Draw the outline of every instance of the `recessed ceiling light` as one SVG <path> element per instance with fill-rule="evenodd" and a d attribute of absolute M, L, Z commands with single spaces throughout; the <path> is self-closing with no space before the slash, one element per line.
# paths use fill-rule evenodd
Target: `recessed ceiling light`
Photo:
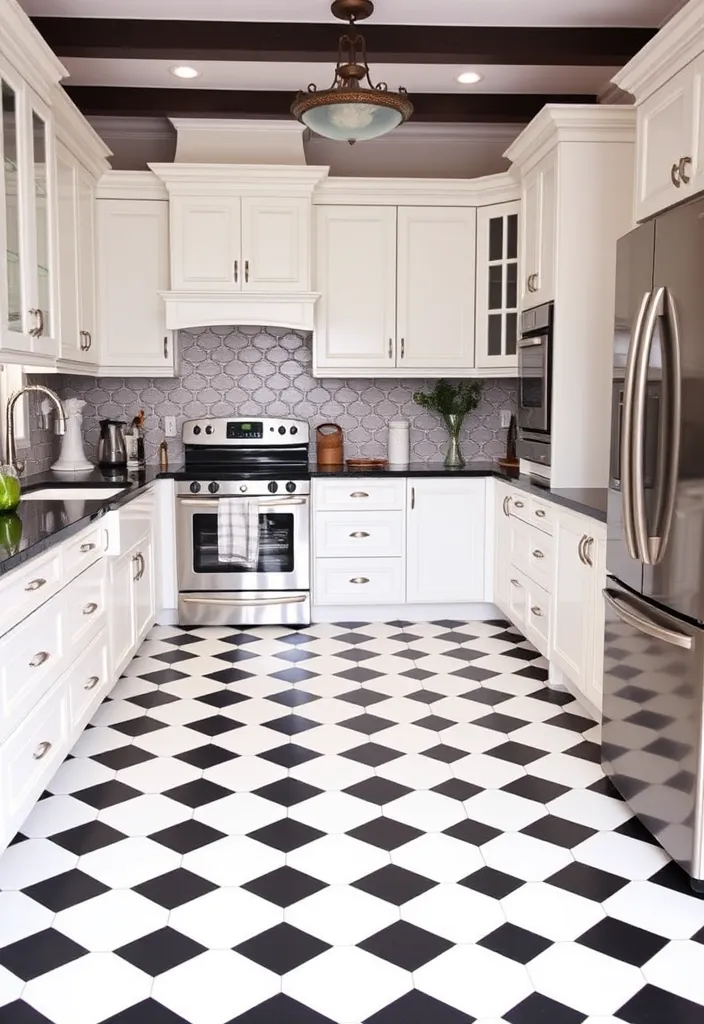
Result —
<path fill-rule="evenodd" d="M 482 79 L 482 75 L 473 71 L 469 71 L 460 74 L 457 78 L 457 81 L 462 84 L 475 84 Z"/>
<path fill-rule="evenodd" d="M 189 66 L 177 65 L 179 66 L 174 66 L 169 69 L 170 73 L 176 77 L 183 79 L 192 79 L 198 77 L 201 73 L 194 68 Z"/>

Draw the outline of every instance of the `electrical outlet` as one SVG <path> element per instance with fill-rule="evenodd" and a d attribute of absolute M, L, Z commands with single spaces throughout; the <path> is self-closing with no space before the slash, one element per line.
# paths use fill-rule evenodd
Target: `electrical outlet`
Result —
<path fill-rule="evenodd" d="M 511 415 L 512 415 L 510 410 L 500 410 L 501 426 L 503 428 L 508 428 L 510 425 Z"/>
<path fill-rule="evenodd" d="M 164 432 L 166 437 L 177 437 L 176 416 L 164 416 Z"/>

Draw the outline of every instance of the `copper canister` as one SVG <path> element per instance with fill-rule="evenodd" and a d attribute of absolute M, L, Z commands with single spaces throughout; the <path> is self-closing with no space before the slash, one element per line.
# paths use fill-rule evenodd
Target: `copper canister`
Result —
<path fill-rule="evenodd" d="M 342 466 L 344 461 L 343 432 L 339 425 L 331 423 L 325 423 L 317 427 L 316 434 L 316 458 L 318 467 Z"/>

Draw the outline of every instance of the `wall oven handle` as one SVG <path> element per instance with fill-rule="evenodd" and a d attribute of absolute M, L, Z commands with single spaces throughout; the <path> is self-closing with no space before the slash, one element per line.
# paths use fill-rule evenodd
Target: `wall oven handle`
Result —
<path fill-rule="evenodd" d="M 307 497 L 271 499 L 262 497 L 258 499 L 260 508 L 298 506 L 307 504 L 309 499 Z M 199 499 L 195 498 L 179 497 L 179 501 L 182 506 L 191 507 L 209 507 L 215 509 L 220 499 Z"/>
<path fill-rule="evenodd" d="M 629 350 L 624 384 L 622 421 L 620 442 L 621 450 L 621 482 L 623 527 L 628 553 L 635 561 L 640 559 L 635 523 L 634 504 L 634 482 L 633 478 L 634 460 L 634 433 L 633 428 L 636 379 L 643 329 L 652 294 L 649 290 L 643 295 L 634 326 Z"/>
<path fill-rule="evenodd" d="M 622 621 L 648 636 L 687 650 L 692 648 L 692 637 L 679 631 L 670 629 L 640 615 L 624 600 L 607 589 L 603 589 L 603 596 Z"/>
<path fill-rule="evenodd" d="M 284 596 L 273 598 L 258 598 L 254 597 L 236 598 L 231 596 L 219 598 L 185 594 L 181 593 L 180 602 L 217 606 L 227 605 L 232 606 L 272 606 L 302 603 L 306 601 L 308 594 Z"/>

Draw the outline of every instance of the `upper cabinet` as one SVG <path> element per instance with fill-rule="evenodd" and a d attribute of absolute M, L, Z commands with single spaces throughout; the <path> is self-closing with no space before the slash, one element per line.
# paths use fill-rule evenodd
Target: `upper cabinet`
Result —
<path fill-rule="evenodd" d="M 99 359 L 95 319 L 95 264 L 96 256 L 94 223 L 95 213 L 95 180 L 64 145 L 59 143 L 57 147 L 57 162 L 58 249 L 60 316 L 59 320 L 60 354 L 63 369 L 69 371 L 74 363 L 85 370 L 96 366 Z"/>
<path fill-rule="evenodd" d="M 516 367 L 517 351 L 519 219 L 521 204 L 517 201 L 478 209 L 477 214 L 476 324 L 476 366 L 488 369 Z"/>
<path fill-rule="evenodd" d="M 553 151 L 548 154 L 521 179 L 521 198 L 523 206 L 523 230 L 521 234 L 521 308 L 528 308 L 555 300 L 556 198 L 557 152 Z"/>
<path fill-rule="evenodd" d="M 301 198 L 277 198 L 243 197 L 242 202 L 242 251 L 243 266 L 241 281 L 243 292 L 309 292 L 311 278 L 311 223 L 312 213 L 310 200 Z"/>

